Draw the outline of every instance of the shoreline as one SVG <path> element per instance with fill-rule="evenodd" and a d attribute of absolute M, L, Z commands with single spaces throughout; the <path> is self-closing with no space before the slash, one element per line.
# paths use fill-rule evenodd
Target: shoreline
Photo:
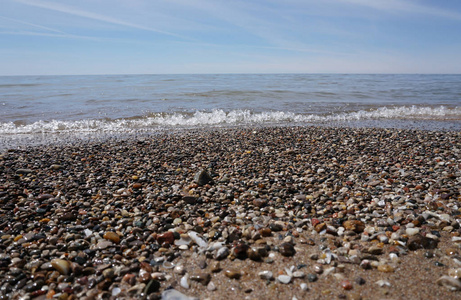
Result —
<path fill-rule="evenodd" d="M 313 298 L 318 299 L 457 299 L 461 293 L 461 254 L 461 133 L 454 131 L 430 131 L 410 129 L 307 127 L 262 127 L 192 129 L 118 140 L 78 141 L 73 145 L 44 145 L 0 152 L 1 244 L 0 294 L 12 296 L 28 295 L 35 299 L 60 296 L 66 299 L 90 299 L 100 294 L 115 298 L 140 298 L 157 299 L 170 287 L 188 296 L 213 299 Z M 204 168 L 214 181 L 198 184 L 194 178 Z M 447 286 L 459 289 L 451 292 Z"/>

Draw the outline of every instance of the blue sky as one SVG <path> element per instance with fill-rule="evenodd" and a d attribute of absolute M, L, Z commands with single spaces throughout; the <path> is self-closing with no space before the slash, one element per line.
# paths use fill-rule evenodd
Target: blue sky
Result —
<path fill-rule="evenodd" d="M 103 74 L 212 73 L 461 73 L 461 0 L 235 0 L 58 0 L 0 0 L 0 75 Z"/>

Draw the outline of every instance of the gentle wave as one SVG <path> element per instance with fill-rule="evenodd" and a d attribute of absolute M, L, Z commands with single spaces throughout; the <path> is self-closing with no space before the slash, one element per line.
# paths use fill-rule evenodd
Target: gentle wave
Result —
<path fill-rule="evenodd" d="M 403 107 L 382 107 L 366 111 L 364 110 L 353 112 L 324 115 L 304 114 L 299 114 L 291 112 L 276 111 L 258 112 L 252 112 L 248 110 L 235 110 L 227 112 L 219 109 L 208 112 L 204 111 L 197 111 L 193 113 L 155 113 L 148 116 L 125 119 L 109 119 L 66 121 L 55 120 L 47 122 L 41 121 L 26 125 L 12 122 L 0 124 L 0 134 L 27 134 L 50 133 L 78 133 L 91 132 L 120 133 L 147 130 L 160 127 L 184 127 L 205 126 L 267 124 L 289 124 L 341 122 L 380 119 L 396 119 L 454 121 L 461 120 L 461 107 L 449 108 L 443 106 L 433 107 L 401 106 Z"/>

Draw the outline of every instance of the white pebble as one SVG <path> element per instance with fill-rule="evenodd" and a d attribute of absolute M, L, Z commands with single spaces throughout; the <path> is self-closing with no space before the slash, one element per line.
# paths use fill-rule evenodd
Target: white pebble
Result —
<path fill-rule="evenodd" d="M 262 271 L 258 273 L 258 276 L 262 279 L 268 280 L 272 280 L 273 278 L 273 273 L 270 271 Z"/>
<path fill-rule="evenodd" d="M 407 228 L 406 231 L 405 231 L 408 236 L 412 236 L 417 234 L 418 232 L 419 234 L 420 229 L 418 228 Z"/>
<path fill-rule="evenodd" d="M 279 275 L 277 278 L 278 281 L 284 284 L 287 284 L 291 282 L 291 277 L 287 275 Z"/>
<path fill-rule="evenodd" d="M 190 288 L 189 277 L 188 273 L 187 275 L 186 273 L 180 280 L 180 284 L 183 288 L 188 289 Z"/>

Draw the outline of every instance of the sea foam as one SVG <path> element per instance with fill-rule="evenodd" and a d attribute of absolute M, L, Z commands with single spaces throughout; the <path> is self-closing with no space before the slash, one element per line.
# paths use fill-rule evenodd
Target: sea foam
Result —
<path fill-rule="evenodd" d="M 306 124 L 319 124 L 367 120 L 405 119 L 418 120 L 456 121 L 461 120 L 461 107 L 449 108 L 442 106 L 435 107 L 423 106 L 402 106 L 398 107 L 381 107 L 373 109 L 331 114 L 302 114 L 284 111 L 273 111 L 253 112 L 249 110 L 236 110 L 226 111 L 219 109 L 208 111 L 198 111 L 191 113 L 151 113 L 145 116 L 135 117 L 127 119 L 90 119 L 71 121 L 56 120 L 48 121 L 38 121 L 30 124 L 0 123 L 0 134 L 4 135 L 15 134 L 66 133 L 125 133 L 162 128 L 201 127 L 250 125 L 293 124 L 299 125 Z"/>

